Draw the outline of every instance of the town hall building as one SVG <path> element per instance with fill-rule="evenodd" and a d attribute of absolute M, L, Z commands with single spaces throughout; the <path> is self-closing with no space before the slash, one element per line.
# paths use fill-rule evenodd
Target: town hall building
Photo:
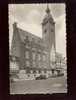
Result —
<path fill-rule="evenodd" d="M 46 10 L 46 14 L 42 22 L 42 38 L 41 38 L 21 29 L 18 27 L 16 21 L 13 25 L 13 34 L 11 50 L 10 61 L 10 72 L 15 71 L 15 69 L 16 69 L 18 73 L 20 78 L 25 77 L 25 75 L 23 76 L 19 75 L 22 73 L 26 74 L 26 76 L 27 74 L 29 78 L 31 74 L 35 76 L 38 75 L 43 74 L 48 75 L 52 74 L 52 67 L 51 62 L 53 59 L 55 55 L 56 50 L 55 39 L 55 23 L 50 11 L 49 7 L 47 6 Z M 17 67 L 14 67 L 15 66 Z"/>

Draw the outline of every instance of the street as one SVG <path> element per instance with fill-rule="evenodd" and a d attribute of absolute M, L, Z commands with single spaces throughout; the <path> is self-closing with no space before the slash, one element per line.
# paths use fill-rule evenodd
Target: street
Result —
<path fill-rule="evenodd" d="M 10 94 L 43 94 L 50 93 L 48 94 L 55 93 L 66 93 L 67 91 L 67 79 L 66 81 L 65 77 L 58 77 L 56 78 L 51 78 L 44 80 L 32 80 L 18 81 L 11 83 L 10 84 Z"/>

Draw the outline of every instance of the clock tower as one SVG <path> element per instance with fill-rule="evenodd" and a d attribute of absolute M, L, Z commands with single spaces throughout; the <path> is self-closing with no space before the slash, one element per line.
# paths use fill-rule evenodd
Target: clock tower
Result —
<path fill-rule="evenodd" d="M 47 58 L 51 60 L 52 58 L 52 55 L 56 55 L 55 54 L 55 48 L 56 50 L 55 45 L 55 23 L 53 18 L 50 12 L 49 6 L 47 4 L 46 13 L 46 14 L 43 20 L 42 25 L 42 37 L 43 41 L 47 47 L 48 49 L 48 51 L 49 55 L 48 53 L 49 58 Z M 54 53 L 54 54 L 51 55 L 51 53 Z M 53 56 L 53 58 L 54 58 L 54 57 Z"/>

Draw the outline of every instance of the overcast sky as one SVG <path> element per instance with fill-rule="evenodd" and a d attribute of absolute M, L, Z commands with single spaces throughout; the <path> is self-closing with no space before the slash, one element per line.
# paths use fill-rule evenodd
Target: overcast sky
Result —
<path fill-rule="evenodd" d="M 10 4 L 9 7 L 9 43 L 11 48 L 11 43 L 13 32 L 12 24 L 16 21 L 18 23 L 18 27 L 22 28 L 22 29 L 32 33 L 33 34 L 38 35 L 36 36 L 42 37 L 42 29 L 41 24 L 44 17 L 46 13 L 45 11 L 47 6 L 47 4 Z M 58 4 L 52 3 L 54 4 L 49 4 L 49 7 L 51 11 L 51 13 L 55 22 L 55 26 L 56 42 L 56 48 L 57 52 L 62 53 L 64 57 L 65 55 L 66 57 L 66 22 L 65 24 L 66 20 L 66 15 L 65 8 L 65 4 Z"/>

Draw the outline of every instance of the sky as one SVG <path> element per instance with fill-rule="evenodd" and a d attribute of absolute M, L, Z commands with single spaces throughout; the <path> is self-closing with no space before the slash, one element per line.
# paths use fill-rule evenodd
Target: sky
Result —
<path fill-rule="evenodd" d="M 43 4 L 39 3 L 41 4 L 9 4 L 9 48 L 11 48 L 11 44 L 13 33 L 13 29 L 12 24 L 15 22 L 17 22 L 17 26 L 22 29 L 32 33 L 33 34 L 37 36 L 42 37 L 42 24 L 41 26 L 42 21 L 45 16 L 46 12 L 45 12 L 47 5 L 48 4 Z M 64 3 L 61 4 L 60 2 L 60 4 L 56 3 L 52 3 L 51 5 L 49 2 L 50 13 L 51 13 L 53 18 L 55 22 L 55 27 L 56 43 L 56 51 L 60 53 L 65 57 L 66 57 L 66 13 L 65 9 L 66 7 Z"/>

